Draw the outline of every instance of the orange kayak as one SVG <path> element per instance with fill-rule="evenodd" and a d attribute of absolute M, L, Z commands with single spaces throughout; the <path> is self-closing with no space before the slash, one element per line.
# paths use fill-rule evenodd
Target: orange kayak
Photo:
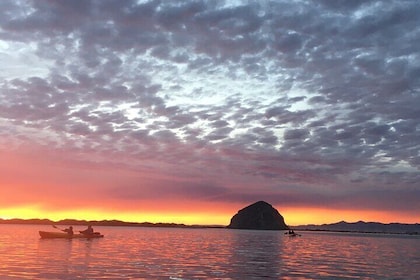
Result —
<path fill-rule="evenodd" d="M 77 233 L 76 233 L 72 235 L 71 236 L 66 233 L 62 232 L 55 232 L 39 231 L 41 238 L 65 238 L 69 239 L 78 238 L 88 238 L 86 239 L 94 238 L 101 238 L 105 236 L 101 234 L 98 232 L 93 233 L 95 234 L 88 235 Z"/>

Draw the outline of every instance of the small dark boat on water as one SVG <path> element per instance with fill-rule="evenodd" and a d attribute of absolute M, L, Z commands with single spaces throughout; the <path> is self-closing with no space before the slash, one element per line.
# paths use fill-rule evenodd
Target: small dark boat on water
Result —
<path fill-rule="evenodd" d="M 284 234 L 289 236 L 290 237 L 297 237 L 302 235 L 297 233 L 296 233 L 292 230 L 288 230 L 290 231 L 284 233 Z"/>
<path fill-rule="evenodd" d="M 103 238 L 104 236 L 105 235 L 98 233 L 100 232 L 96 232 L 92 234 L 83 234 L 79 233 L 71 235 L 67 234 L 69 233 L 59 232 L 53 232 L 43 231 L 39 231 L 40 237 L 45 239 L 50 238 L 62 238 L 66 239 L 81 238 L 89 239 L 96 238 Z"/>

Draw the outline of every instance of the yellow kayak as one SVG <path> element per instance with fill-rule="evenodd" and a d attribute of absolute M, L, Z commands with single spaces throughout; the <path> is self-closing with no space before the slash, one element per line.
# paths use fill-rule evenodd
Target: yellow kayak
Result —
<path fill-rule="evenodd" d="M 55 232 L 39 231 L 41 238 L 65 238 L 69 239 L 76 238 L 89 238 L 87 239 L 94 238 L 101 238 L 105 236 L 101 234 L 98 232 L 93 233 L 95 234 L 84 235 L 86 234 L 77 233 L 70 235 L 66 233 L 62 232 Z"/>

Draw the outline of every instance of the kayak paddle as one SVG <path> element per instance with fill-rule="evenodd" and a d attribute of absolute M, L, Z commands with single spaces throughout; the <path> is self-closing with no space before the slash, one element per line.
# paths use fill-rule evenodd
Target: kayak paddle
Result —
<path fill-rule="evenodd" d="M 64 230 L 60 228 L 55 225 L 51 225 L 56 229 L 57 229 L 61 231 L 65 231 Z"/>

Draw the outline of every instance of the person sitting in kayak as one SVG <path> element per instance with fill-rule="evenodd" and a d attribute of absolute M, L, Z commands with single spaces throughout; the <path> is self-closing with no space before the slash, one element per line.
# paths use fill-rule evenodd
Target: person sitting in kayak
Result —
<path fill-rule="evenodd" d="M 80 231 L 81 234 L 88 235 L 93 235 L 94 233 L 94 231 L 91 225 L 88 225 L 88 228 L 82 231 Z"/>
<path fill-rule="evenodd" d="M 73 228 L 71 225 L 70 227 L 63 230 L 63 232 L 66 232 L 69 236 L 73 236 L 74 232 L 73 233 Z"/>

